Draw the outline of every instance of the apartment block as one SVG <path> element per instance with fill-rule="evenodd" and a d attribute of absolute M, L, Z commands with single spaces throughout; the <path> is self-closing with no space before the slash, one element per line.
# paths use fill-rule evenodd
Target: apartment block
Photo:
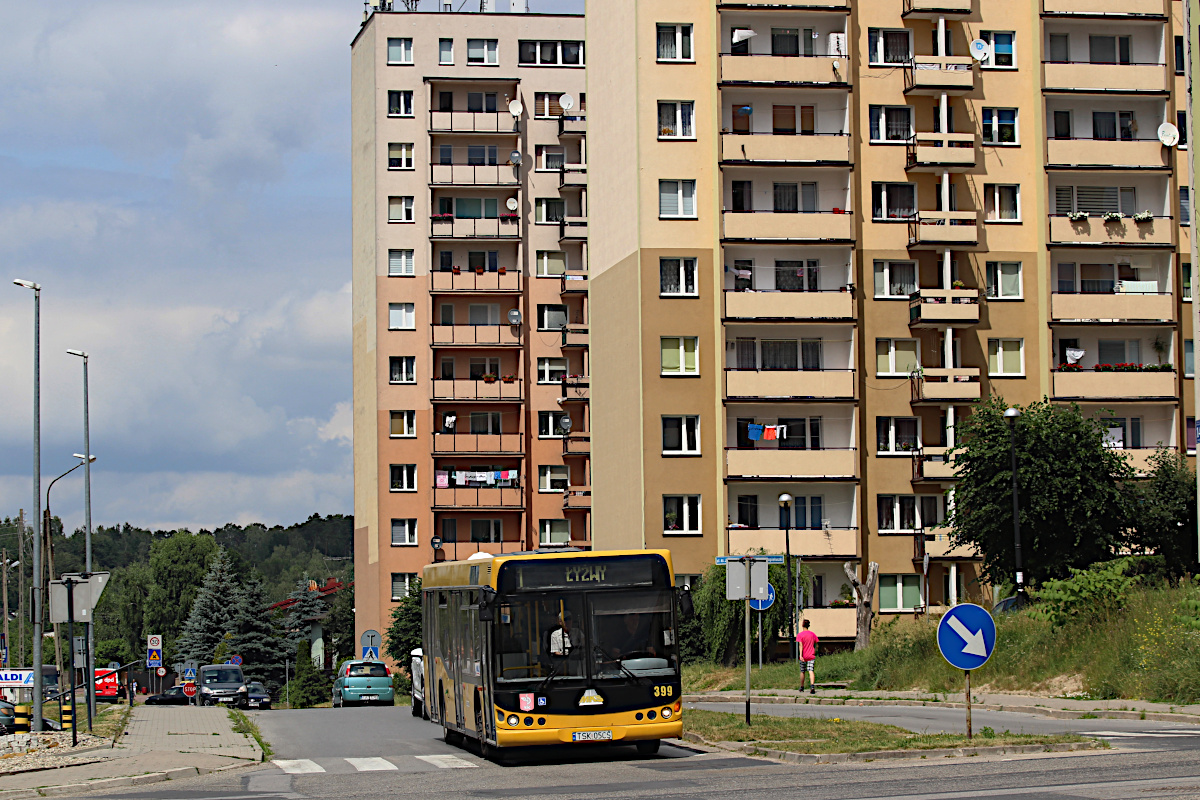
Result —
<path fill-rule="evenodd" d="M 583 16 L 506 13 L 405 12 L 386 4 L 367 16 L 352 45 L 353 298 L 355 535 L 357 628 L 385 630 L 391 609 L 428 562 L 551 546 L 591 546 L 586 98 Z"/>
<path fill-rule="evenodd" d="M 807 616 L 823 639 L 850 639 L 855 625 L 842 564 L 881 565 L 875 608 L 884 617 L 992 597 L 978 578 L 979 554 L 950 547 L 945 521 L 956 478 L 946 455 L 971 404 L 989 395 L 1022 404 L 1048 397 L 1106 421 L 1110 446 L 1125 451 L 1140 470 L 1158 444 L 1195 451 L 1188 176 L 1181 0 L 1036 0 L 1015 5 L 994 0 L 817 0 L 713 3 L 696 0 L 611 0 L 587 10 L 590 194 L 589 293 L 592 308 L 594 544 L 598 547 L 669 547 L 680 575 L 698 575 L 720 555 L 791 549 L 816 576 L 803 590 Z"/>

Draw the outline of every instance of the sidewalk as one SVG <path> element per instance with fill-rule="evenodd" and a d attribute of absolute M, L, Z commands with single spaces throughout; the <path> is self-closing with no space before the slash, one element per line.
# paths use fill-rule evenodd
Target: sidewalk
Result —
<path fill-rule="evenodd" d="M 95 749 L 79 755 L 89 763 L 0 776 L 0 799 L 81 794 L 97 789 L 187 777 L 262 761 L 262 753 L 254 739 L 234 732 L 225 709 L 175 706 L 136 706 L 125 732 L 114 747 Z M 68 748 L 54 756 L 72 757 Z"/>

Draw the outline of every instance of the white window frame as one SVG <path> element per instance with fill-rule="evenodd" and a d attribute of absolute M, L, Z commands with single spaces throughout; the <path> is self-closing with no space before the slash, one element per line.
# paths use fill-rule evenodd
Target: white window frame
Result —
<path fill-rule="evenodd" d="M 1194 378 L 1195 359 L 1194 354 L 1194 339 L 1185 339 L 1183 350 L 1184 354 L 1183 361 L 1183 376 L 1186 378 Z M 1192 353 L 1192 369 L 1188 370 L 1188 354 L 1190 350 Z"/>
<path fill-rule="evenodd" d="M 469 38 L 467 41 L 467 65 L 472 66 L 498 66 L 498 39 L 485 39 Z M 471 55 L 471 49 L 472 43 L 481 43 L 484 51 L 483 60 L 472 60 Z"/>
<path fill-rule="evenodd" d="M 983 146 L 1011 147 L 1020 146 L 1019 108 L 1005 107 L 983 107 L 980 113 L 981 127 L 981 142 Z M 1000 126 L 999 115 L 1000 111 L 1012 111 L 1014 115 L 1013 126 L 1013 141 L 1009 142 L 1001 141 L 999 137 Z M 983 134 L 990 129 L 992 139 L 985 138 Z"/>
<path fill-rule="evenodd" d="M 914 110 L 911 106 L 903 105 L 871 105 L 871 109 L 878 108 L 880 113 L 880 133 L 883 134 L 882 138 L 875 138 L 868 129 L 869 144 L 900 144 L 907 143 L 914 135 Z M 888 112 L 899 112 L 906 111 L 908 118 L 908 133 L 903 139 L 887 138 L 886 133 L 888 128 L 887 119 Z"/>
<path fill-rule="evenodd" d="M 914 285 L 919 286 L 919 261 L 903 259 L 876 259 L 873 264 L 873 277 L 882 267 L 884 288 L 889 291 L 891 284 L 891 270 L 893 264 L 900 265 L 912 266 L 915 278 Z M 908 300 L 910 296 L 906 294 L 896 295 L 888 293 L 882 294 L 876 293 L 872 296 L 876 299 L 899 299 Z"/>
<path fill-rule="evenodd" d="M 570 520 L 564 519 L 541 519 L 539 526 L 539 542 L 540 546 L 568 546 L 571 539 L 570 524 Z M 556 528 L 558 528 L 560 533 L 562 528 L 566 529 L 566 541 L 554 541 Z"/>
<path fill-rule="evenodd" d="M 389 467 L 389 491 L 393 493 L 412 492 L 417 492 L 417 464 L 391 464 Z M 392 483 L 392 474 L 398 468 L 400 468 L 399 473 L 401 478 L 398 487 Z"/>
<path fill-rule="evenodd" d="M 701 432 L 700 425 L 701 421 L 699 415 L 662 415 L 662 456 L 701 456 Z M 668 450 L 665 441 L 666 432 L 665 428 L 668 420 L 679 420 L 681 427 L 681 447 L 676 450 Z M 694 448 L 688 448 L 688 438 L 693 439 Z M 689 425 L 691 434 L 689 438 Z"/>
<path fill-rule="evenodd" d="M 994 52 L 994 34 L 1006 34 L 1012 37 L 1012 65 L 996 65 L 991 56 L 980 63 L 981 69 L 1014 70 L 1018 68 L 1018 52 L 1016 42 L 1016 35 L 1015 31 L 1009 31 L 998 30 L 994 31 L 980 31 L 980 38 L 984 41 L 993 46 L 993 54 Z"/>
<path fill-rule="evenodd" d="M 918 416 L 900 416 L 884 416 L 888 420 L 889 450 L 877 450 L 877 456 L 901 456 L 910 457 L 916 454 L 916 450 L 920 448 L 923 441 L 923 433 L 922 418 Z M 915 420 L 916 426 L 916 448 L 912 450 L 897 449 L 896 424 L 897 419 L 908 420 Z M 876 444 L 878 447 L 878 440 L 876 436 Z"/>
<path fill-rule="evenodd" d="M 996 372 L 992 372 L 990 363 L 988 366 L 988 373 L 990 377 L 1024 377 L 1026 373 L 1025 369 L 1024 338 L 1012 337 L 994 337 L 988 339 L 988 350 L 986 355 L 990 355 L 991 344 L 993 341 L 997 343 L 998 350 L 997 355 L 997 366 L 1002 368 L 1003 364 L 1003 359 L 1001 343 L 1010 342 L 1017 342 L 1018 344 L 1020 359 L 1020 371 L 1016 373 Z"/>
<path fill-rule="evenodd" d="M 556 173 L 561 171 L 559 167 L 547 166 L 546 155 L 551 154 L 561 155 L 561 162 L 565 165 L 565 160 L 566 156 L 565 149 L 562 145 L 535 145 L 535 161 L 534 170 L 537 172 L 554 172 Z"/>
<path fill-rule="evenodd" d="M 1023 300 L 1023 261 L 985 261 L 985 295 L 989 301 L 1002 301 Z M 1001 295 L 1002 278 L 1001 271 L 1002 266 L 1008 264 L 1017 264 L 1018 293 L 1014 295 Z M 996 292 L 993 296 L 987 292 L 987 277 L 994 268 Z"/>
<path fill-rule="evenodd" d="M 417 519 L 413 518 L 391 518 L 391 546 L 396 547 L 402 546 L 413 547 L 417 546 L 418 542 L 417 537 Z M 402 523 L 401 527 L 404 531 L 401 541 L 397 541 L 396 533 L 397 529 L 397 523 Z"/>
<path fill-rule="evenodd" d="M 567 490 L 570 484 L 570 469 L 568 465 L 539 465 L 538 470 L 539 481 L 537 490 L 541 493 L 561 493 Z M 565 485 L 561 488 L 552 488 L 552 481 L 564 481 Z"/>
<path fill-rule="evenodd" d="M 696 181 L 689 179 L 667 179 L 659 181 L 659 219 L 697 219 L 697 206 L 695 197 Z M 673 215 L 664 213 L 661 201 L 661 197 L 666 184 L 675 184 L 675 190 L 678 213 Z M 685 213 L 685 202 L 690 200 L 691 214 Z"/>
<path fill-rule="evenodd" d="M 415 161 L 414 157 L 415 147 L 414 143 L 401 142 L 399 143 L 389 143 L 388 166 L 388 170 L 415 170 Z M 391 166 L 391 147 L 398 146 L 400 149 L 400 166 Z"/>
<path fill-rule="evenodd" d="M 884 377 L 909 377 L 909 372 L 896 372 L 896 342 L 915 342 L 916 348 L 916 353 L 917 367 L 920 368 L 921 362 L 921 342 L 919 338 L 907 337 L 877 337 L 876 342 L 881 340 L 889 342 L 889 366 L 891 371 L 884 373 L 877 373 L 877 376 Z"/>
<path fill-rule="evenodd" d="M 1018 224 L 1022 222 L 1022 212 L 1020 184 L 993 183 L 984 185 L 985 223 L 994 224 Z M 993 208 L 996 213 L 1000 213 L 1000 192 L 1001 188 L 1011 188 L 1015 190 L 1016 208 L 1016 215 L 1014 219 L 997 218 L 991 219 L 986 218 L 986 195 L 991 192 Z"/>
<path fill-rule="evenodd" d="M 919 194 L 916 182 L 912 181 L 879 181 L 872 184 L 878 183 L 881 187 L 881 192 L 883 200 L 882 206 L 885 216 L 874 217 L 873 198 L 871 198 L 872 208 L 872 221 L 881 222 L 905 222 L 910 221 L 919 215 Z M 893 186 L 911 186 L 913 190 L 913 199 L 914 217 L 907 217 L 889 216 L 890 204 L 888 196 L 888 188 Z"/>
<path fill-rule="evenodd" d="M 388 224 L 410 224 L 415 222 L 415 198 L 412 196 L 389 196 L 388 201 Z M 392 217 L 393 200 L 399 200 L 400 217 Z"/>
<path fill-rule="evenodd" d="M 695 63 L 695 52 L 694 29 L 692 24 L 656 23 L 654 44 L 656 53 L 656 62 L 661 63 Z M 688 40 L 691 57 L 685 58 L 679 55 L 675 58 L 663 58 L 658 56 L 658 33 L 661 28 L 674 28 L 676 54 L 682 54 L 684 39 Z"/>
<path fill-rule="evenodd" d="M 910 57 L 914 54 L 913 31 L 903 28 L 868 28 L 868 66 L 896 67 L 904 66 L 904 63 L 884 62 L 884 32 L 898 32 L 903 31 L 908 37 L 908 50 Z M 872 52 L 870 45 L 870 31 L 878 31 L 876 52 Z"/>
<path fill-rule="evenodd" d="M 415 414 L 415 410 L 391 410 L 389 417 L 389 438 L 416 438 Z M 396 415 L 401 415 L 397 418 L 402 421 L 403 432 L 399 434 L 392 432 L 392 422 L 397 419 Z"/>
<path fill-rule="evenodd" d="M 660 257 L 660 297 L 699 297 L 697 262 L 696 258 L 678 257 Z M 667 261 L 678 261 L 678 285 L 681 291 L 675 292 L 667 292 L 663 290 L 661 275 Z M 686 291 L 689 270 L 691 275 L 690 281 L 693 291 Z"/>
<path fill-rule="evenodd" d="M 925 596 L 922 575 L 909 573 L 899 573 L 897 574 L 885 574 L 878 576 L 881 584 L 889 579 L 894 579 L 897 595 L 897 603 L 899 607 L 883 607 L 882 602 L 882 592 L 880 592 L 880 613 L 903 613 L 915 611 L 918 607 L 903 607 L 903 583 L 905 577 L 917 577 L 918 589 L 918 597 L 923 600 Z"/>
<path fill-rule="evenodd" d="M 415 258 L 413 249 L 388 249 L 388 277 L 413 277 L 415 273 Z"/>
<path fill-rule="evenodd" d="M 454 42 L 453 38 L 440 38 L 438 46 L 438 65 L 454 65 Z M 448 42 L 448 49 L 446 46 Z"/>
<path fill-rule="evenodd" d="M 489 518 L 481 519 L 478 518 L 470 520 L 468 525 L 469 533 L 469 541 L 477 543 L 498 543 L 503 541 L 503 524 L 501 519 L 495 518 Z M 487 529 L 487 540 L 476 538 L 476 525 L 482 522 Z"/>
<path fill-rule="evenodd" d="M 395 358 L 400 359 L 401 367 L 402 379 L 397 381 L 391 380 L 391 363 L 389 357 L 388 374 L 390 385 L 410 385 L 416 383 L 416 360 L 415 356 L 396 356 Z M 406 373 L 409 379 L 402 378 Z M 412 368 L 406 371 L 405 366 Z"/>
<path fill-rule="evenodd" d="M 563 198 L 535 198 L 535 224 L 542 225 L 559 225 L 559 220 L 548 220 L 546 212 L 547 208 L 550 203 L 562 203 L 563 217 L 567 217 L 566 210 L 566 200 Z"/>
<path fill-rule="evenodd" d="M 696 140 L 695 101 L 671 100 L 658 100 L 658 116 L 655 124 L 659 127 L 658 140 Z M 677 134 L 664 133 L 661 124 L 663 106 L 673 107 L 674 125 Z M 683 120 L 683 106 L 689 107 L 688 121 L 690 128 L 690 134 L 682 133 L 684 127 Z"/>
<path fill-rule="evenodd" d="M 681 336 L 671 336 L 669 337 L 660 337 L 660 358 L 661 360 L 662 342 L 666 340 L 675 340 L 678 344 L 678 349 L 680 360 L 680 367 L 678 371 L 666 371 L 660 362 L 660 375 L 665 376 L 694 376 L 700 374 L 700 358 L 699 337 Z M 689 372 L 686 367 L 684 342 L 688 340 L 695 341 L 695 371 Z"/>
<path fill-rule="evenodd" d="M 549 410 L 549 411 L 538 411 L 538 439 L 561 439 L 565 437 L 560 428 L 558 422 L 562 417 L 569 417 L 569 413 L 562 411 Z M 543 420 L 548 420 L 550 433 L 543 433 Z"/>
<path fill-rule="evenodd" d="M 688 535 L 693 536 L 703 534 L 702 525 L 703 514 L 702 505 L 702 495 L 696 494 L 669 494 L 663 496 L 663 504 L 662 519 L 664 536 Z M 667 529 L 666 520 L 666 500 L 676 498 L 681 499 L 682 519 L 679 520 L 680 527 L 676 529 Z M 690 520 L 691 511 L 691 505 L 688 501 L 695 497 L 695 511 L 696 519 Z M 690 526 L 694 523 L 694 527 Z"/>
<path fill-rule="evenodd" d="M 389 303 L 388 308 L 388 330 L 415 330 L 415 304 L 410 302 L 408 303 Z M 393 325 L 393 313 L 398 313 L 401 315 L 398 327 Z"/>
<path fill-rule="evenodd" d="M 945 497 L 941 495 L 934 495 L 907 493 L 877 493 L 876 511 L 878 515 L 878 498 L 889 497 L 893 498 L 892 509 L 892 517 L 898 524 L 900 517 L 900 498 L 914 497 L 914 518 L 916 527 L 911 529 L 905 528 L 883 528 L 880 519 L 876 520 L 877 529 L 878 533 L 912 533 L 926 529 L 925 521 L 922 517 L 922 498 L 931 496 L 936 498 L 938 505 L 940 519 L 944 521 L 946 512 Z M 942 523 L 932 523 L 937 525 Z"/>
<path fill-rule="evenodd" d="M 548 250 L 540 250 L 536 252 L 536 277 L 543 278 L 560 278 L 568 269 L 568 261 L 566 251 Z M 563 272 L 554 272 L 550 271 L 550 255 L 562 255 Z"/>
<path fill-rule="evenodd" d="M 568 360 L 565 358 L 549 357 L 539 357 L 537 361 L 537 384 L 559 384 L 566 375 L 568 367 Z M 561 366 L 561 376 L 557 378 L 552 377 L 560 371 Z"/>
<path fill-rule="evenodd" d="M 400 111 L 394 114 L 390 112 L 390 100 L 389 103 L 389 112 L 387 116 L 391 117 L 410 118 L 415 117 L 413 94 L 412 90 L 392 90 L 398 92 L 400 99 Z"/>
<path fill-rule="evenodd" d="M 413 42 L 412 38 L 406 37 L 388 37 L 386 44 L 386 56 L 388 65 L 413 65 Z M 399 60 L 391 60 L 391 47 L 393 42 L 397 42 L 400 50 Z"/>
<path fill-rule="evenodd" d="M 399 602 L 405 598 L 418 577 L 418 573 L 391 573 L 391 587 L 392 591 L 391 602 Z M 401 579 L 404 585 L 404 591 L 399 595 L 396 591 L 397 577 L 402 575 Z"/>

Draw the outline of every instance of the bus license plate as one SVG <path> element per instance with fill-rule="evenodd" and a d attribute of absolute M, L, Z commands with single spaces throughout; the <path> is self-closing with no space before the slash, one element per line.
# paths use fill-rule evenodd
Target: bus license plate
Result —
<path fill-rule="evenodd" d="M 581 731 L 573 732 L 572 737 L 572 741 L 577 742 L 600 741 L 612 741 L 612 731 L 608 730 L 601 730 L 599 731 Z"/>

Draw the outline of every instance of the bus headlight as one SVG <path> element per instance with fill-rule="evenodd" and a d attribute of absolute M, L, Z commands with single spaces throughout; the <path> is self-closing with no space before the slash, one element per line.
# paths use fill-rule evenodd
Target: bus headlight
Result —
<path fill-rule="evenodd" d="M 671 718 L 672 714 L 671 708 L 668 707 L 661 709 L 661 716 L 663 719 L 667 719 Z"/>
<path fill-rule="evenodd" d="M 507 719 L 507 724 L 512 727 L 518 726 L 520 721 L 518 716 L 514 714 L 515 715 L 509 715 Z"/>

